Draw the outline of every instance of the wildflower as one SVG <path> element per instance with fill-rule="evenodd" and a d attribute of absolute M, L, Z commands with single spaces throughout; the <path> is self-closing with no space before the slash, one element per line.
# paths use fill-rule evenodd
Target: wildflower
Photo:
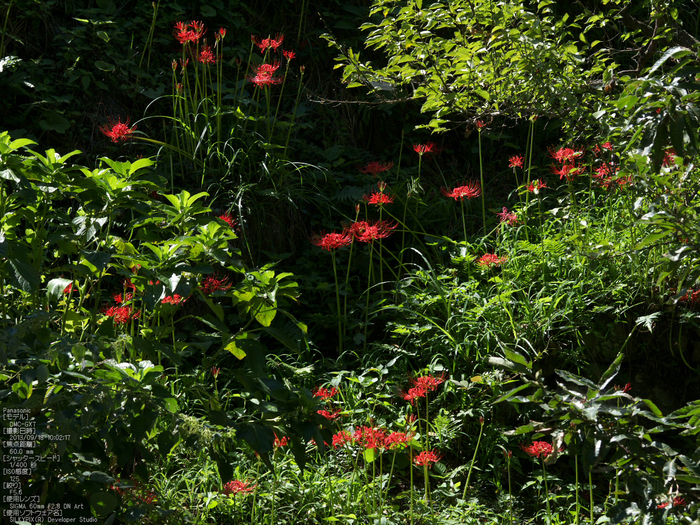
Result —
<path fill-rule="evenodd" d="M 617 391 L 619 391 L 623 393 L 627 393 L 627 392 L 631 391 L 631 383 L 626 383 L 624 386 L 620 387 L 619 385 L 615 385 L 614 388 Z"/>
<path fill-rule="evenodd" d="M 580 151 L 577 151 L 571 148 L 561 148 L 555 151 L 550 149 L 550 156 L 555 160 L 560 163 L 573 162 L 584 152 Z"/>
<path fill-rule="evenodd" d="M 403 399 L 410 402 L 412 405 L 414 400 L 420 398 L 425 397 L 428 391 L 424 385 L 416 385 L 408 390 L 408 392 L 401 391 L 400 394 Z"/>
<path fill-rule="evenodd" d="M 388 170 L 393 167 L 393 162 L 381 163 L 377 161 L 373 161 L 362 167 L 358 168 L 360 172 L 367 174 L 371 174 L 376 177 L 377 174 Z"/>
<path fill-rule="evenodd" d="M 510 157 L 509 162 L 509 167 L 514 168 L 518 167 L 523 168 L 524 164 L 524 158 L 522 155 L 516 156 L 518 155 Z"/>
<path fill-rule="evenodd" d="M 201 63 L 208 64 L 212 64 L 216 63 L 216 57 L 212 51 L 210 45 L 204 45 L 201 50 L 200 55 L 198 59 Z"/>
<path fill-rule="evenodd" d="M 543 179 L 539 179 L 531 182 L 528 185 L 528 191 L 533 193 L 537 195 L 541 189 L 543 189 L 547 188 L 547 184 L 546 183 Z"/>
<path fill-rule="evenodd" d="M 325 250 L 331 251 L 351 244 L 353 240 L 353 236 L 350 232 L 344 231 L 340 233 L 334 232 L 312 236 L 311 242 Z"/>
<path fill-rule="evenodd" d="M 216 34 L 215 36 L 217 41 L 221 39 L 222 41 L 225 37 L 227 32 L 227 30 L 223 28 L 220 28 L 220 29 Z"/>
<path fill-rule="evenodd" d="M 233 228 L 237 225 L 237 221 L 232 217 L 230 213 L 226 213 L 219 216 L 217 217 L 220 219 L 224 221 L 232 228 Z"/>
<path fill-rule="evenodd" d="M 518 220 L 517 214 L 513 212 L 509 212 L 507 208 L 503 206 L 502 212 L 497 214 L 499 218 L 501 223 L 505 221 L 508 225 L 512 226 L 517 224 Z"/>
<path fill-rule="evenodd" d="M 186 300 L 186 299 L 179 295 L 180 294 L 175 294 L 172 296 L 166 296 L 166 297 L 162 299 L 162 303 L 165 304 L 171 304 L 176 305 L 180 304 Z"/>
<path fill-rule="evenodd" d="M 362 446 L 366 449 L 385 448 L 385 443 L 386 435 L 384 430 L 371 427 L 360 427 L 354 432 L 353 437 L 354 442 L 355 442 Z"/>
<path fill-rule="evenodd" d="M 603 144 L 594 146 L 593 151 L 596 156 L 597 156 L 601 153 L 602 149 L 603 149 L 611 151 L 613 150 L 613 146 L 610 142 L 606 142 Z"/>
<path fill-rule="evenodd" d="M 275 434 L 274 433 L 275 437 L 273 444 L 274 448 L 286 446 L 288 443 L 288 437 L 284 436 L 280 438 Z"/>
<path fill-rule="evenodd" d="M 413 148 L 418 154 L 422 156 L 423 154 L 430 153 L 438 153 L 439 149 L 436 143 L 432 142 L 428 142 L 425 144 L 413 144 Z"/>
<path fill-rule="evenodd" d="M 672 166 L 674 164 L 674 160 L 677 155 L 674 148 L 668 148 L 664 153 L 663 166 L 668 167 L 668 166 Z"/>
<path fill-rule="evenodd" d="M 565 178 L 570 181 L 573 180 L 576 175 L 583 173 L 583 169 L 581 167 L 577 167 L 574 162 L 565 162 L 560 169 L 553 165 L 552 164 L 551 170 L 553 174 L 560 176 L 560 180 Z"/>
<path fill-rule="evenodd" d="M 181 59 L 180 57 L 179 62 L 182 70 L 184 70 L 186 68 L 189 63 L 189 58 L 188 58 L 183 61 L 182 57 Z"/>
<path fill-rule="evenodd" d="M 247 494 L 252 493 L 257 486 L 257 485 L 247 481 L 234 480 L 225 484 L 222 489 L 221 492 L 226 495 Z"/>
<path fill-rule="evenodd" d="M 475 123 L 475 124 L 479 130 L 480 130 L 486 126 L 486 123 L 480 120 L 477 120 Z"/>
<path fill-rule="evenodd" d="M 466 184 L 467 185 L 456 187 L 452 190 L 448 190 L 445 188 L 441 188 L 441 191 L 446 197 L 462 200 L 466 197 L 468 199 L 479 197 L 481 194 L 481 188 L 479 182 L 475 181 L 471 181 Z"/>
<path fill-rule="evenodd" d="M 202 22 L 192 21 L 190 23 L 180 22 L 175 23 L 175 37 L 182 45 L 192 42 L 198 42 L 206 32 Z M 189 29 L 191 25 L 192 29 Z"/>
<path fill-rule="evenodd" d="M 331 398 L 337 394 L 338 390 L 334 387 L 327 389 L 323 387 L 318 387 L 311 391 L 314 397 L 318 397 L 325 401 Z"/>
<path fill-rule="evenodd" d="M 123 306 L 121 307 L 110 307 L 102 309 L 102 313 L 107 316 L 113 318 L 116 324 L 126 324 L 132 320 L 140 317 L 140 311 L 135 311 L 129 306 Z"/>
<path fill-rule="evenodd" d="M 684 506 L 686 503 L 685 499 L 679 496 L 675 496 L 672 502 L 673 507 L 674 506 Z M 669 506 L 669 502 L 666 502 L 661 504 L 657 505 L 657 509 L 661 509 L 665 508 Z"/>
<path fill-rule="evenodd" d="M 500 258 L 495 254 L 488 253 L 480 257 L 477 262 L 480 266 L 485 267 L 498 266 L 506 261 L 506 257 Z"/>
<path fill-rule="evenodd" d="M 334 435 L 333 434 L 332 442 L 332 446 L 335 448 L 341 447 L 348 443 L 352 443 L 353 439 L 352 435 L 346 431 L 341 431 Z"/>
<path fill-rule="evenodd" d="M 504 457 L 507 459 L 513 458 L 512 457 L 512 451 L 508 450 L 509 451 L 503 450 Z"/>
<path fill-rule="evenodd" d="M 216 291 L 224 291 L 228 290 L 232 285 L 226 281 L 228 281 L 228 277 L 218 278 L 218 273 L 204 278 L 199 288 L 205 293 L 212 293 Z"/>
<path fill-rule="evenodd" d="M 270 39 L 269 42 L 269 46 L 275 51 L 281 46 L 284 40 L 284 35 L 277 34 L 275 38 L 276 39 Z"/>
<path fill-rule="evenodd" d="M 520 443 L 520 448 L 525 452 L 532 457 L 540 457 L 545 458 L 549 456 L 553 451 L 552 445 L 546 442 L 542 441 L 535 441 L 529 446 Z"/>
<path fill-rule="evenodd" d="M 394 202 L 395 197 L 386 194 L 382 192 L 374 192 L 368 196 L 366 195 L 362 198 L 369 204 L 380 206 L 387 204 L 390 204 Z M 379 186 L 381 187 L 382 182 Z"/>
<path fill-rule="evenodd" d="M 254 36 L 256 35 L 251 35 L 251 39 L 254 44 L 259 48 L 261 52 L 264 52 L 269 46 L 270 48 L 270 40 L 269 38 L 265 39 L 259 39 L 261 38 Z"/>
<path fill-rule="evenodd" d="M 210 371 L 212 375 L 215 379 L 219 377 L 218 376 L 220 372 L 220 368 L 213 366 L 210 370 Z"/>
<path fill-rule="evenodd" d="M 347 231 L 351 233 L 355 239 L 361 242 L 372 242 L 375 240 L 388 237 L 397 226 L 397 224 L 384 220 L 371 224 L 366 221 L 359 221 L 352 224 Z"/>
<path fill-rule="evenodd" d="M 413 458 L 413 462 L 418 466 L 426 466 L 431 467 L 435 463 L 439 461 L 443 457 L 433 451 L 423 451 Z"/>
<path fill-rule="evenodd" d="M 279 84 L 283 82 L 283 78 L 274 76 L 275 73 L 279 67 L 279 63 L 275 61 L 273 64 L 263 64 L 259 66 L 254 70 L 255 76 L 247 78 L 258 87 L 264 87 Z"/>
<path fill-rule="evenodd" d="M 386 448 L 393 449 L 397 448 L 399 445 L 403 445 L 411 441 L 414 435 L 414 433 L 393 432 L 385 438 L 385 444 Z"/>
<path fill-rule="evenodd" d="M 74 289 L 73 286 L 73 282 L 71 282 L 64 288 L 63 293 L 64 294 L 68 294 L 72 293 Z"/>
<path fill-rule="evenodd" d="M 424 388 L 426 392 L 435 391 L 439 385 L 443 383 L 445 379 L 445 375 L 441 374 L 440 376 L 434 376 L 430 375 L 413 378 L 412 377 L 411 381 L 415 386 Z"/>
<path fill-rule="evenodd" d="M 284 50 L 283 52 L 283 56 L 289 61 L 290 61 L 295 58 L 296 58 L 295 52 L 290 50 Z"/>
<path fill-rule="evenodd" d="M 326 410 L 318 410 L 317 413 L 325 418 L 330 421 L 334 420 L 340 415 L 342 411 L 338 408 L 336 411 L 330 412 Z"/>
<path fill-rule="evenodd" d="M 122 304 L 131 301 L 133 297 L 133 293 L 126 293 L 124 294 L 114 294 L 113 297 L 114 302 L 118 304 Z"/>
<path fill-rule="evenodd" d="M 120 117 L 116 123 L 110 118 L 108 124 L 100 127 L 100 131 L 105 135 L 111 138 L 112 142 L 116 143 L 128 140 L 133 133 L 138 127 L 135 125 L 129 129 L 129 119 L 127 118 L 126 122 L 122 124 Z"/>

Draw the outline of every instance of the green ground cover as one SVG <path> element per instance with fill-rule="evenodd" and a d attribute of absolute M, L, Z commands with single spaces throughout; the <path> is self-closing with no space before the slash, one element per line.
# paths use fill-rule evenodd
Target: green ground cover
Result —
<path fill-rule="evenodd" d="M 38 433 L 68 435 L 42 448 L 40 462 L 16 482 L 42 504 L 69 503 L 104 523 L 659 523 L 700 523 L 700 304 L 698 170 L 699 7 L 692 1 L 651 2 L 395 1 L 178 2 L 3 1 L 2 13 L 0 161 L 0 399 L 3 407 L 29 409 Z"/>

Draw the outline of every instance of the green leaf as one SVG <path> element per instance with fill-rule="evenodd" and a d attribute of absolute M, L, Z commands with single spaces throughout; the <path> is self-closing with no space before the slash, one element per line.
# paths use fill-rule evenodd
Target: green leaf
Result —
<path fill-rule="evenodd" d="M 41 276 L 39 272 L 32 264 L 25 260 L 21 260 L 14 258 L 9 258 L 8 263 L 12 270 L 11 276 L 14 285 L 26 292 L 33 293 L 39 290 L 41 283 Z"/>
<path fill-rule="evenodd" d="M 646 404 L 649 409 L 651 410 L 654 415 L 660 418 L 663 418 L 663 414 L 660 410 L 651 400 L 647 399 L 642 399 L 641 401 Z"/>
<path fill-rule="evenodd" d="M 668 59 L 673 58 L 679 58 L 693 53 L 690 49 L 683 47 L 679 46 L 667 50 L 655 64 L 651 68 L 648 73 L 649 77 L 651 75 L 665 63 Z"/>
<path fill-rule="evenodd" d="M 55 278 L 48 282 L 47 289 L 47 294 L 49 299 L 58 300 L 63 297 L 63 293 L 65 289 L 68 285 L 72 283 L 72 280 L 63 278 Z"/>
<path fill-rule="evenodd" d="M 90 499 L 90 503 L 92 507 L 99 516 L 105 516 L 116 509 L 119 503 L 118 499 L 109 492 L 101 491 L 93 494 Z"/>
<path fill-rule="evenodd" d="M 224 349 L 229 352 L 235 357 L 240 360 L 244 359 L 247 355 L 245 351 L 236 344 L 236 340 L 234 339 L 225 345 Z"/>
<path fill-rule="evenodd" d="M 94 63 L 95 67 L 96 67 L 102 71 L 109 72 L 114 72 L 117 68 L 113 65 L 100 60 L 98 60 Z"/>

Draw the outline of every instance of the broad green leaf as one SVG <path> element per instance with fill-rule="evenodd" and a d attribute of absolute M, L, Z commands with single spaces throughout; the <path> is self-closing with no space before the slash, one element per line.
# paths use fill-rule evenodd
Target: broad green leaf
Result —
<path fill-rule="evenodd" d="M 90 499 L 91 506 L 99 516 L 105 516 L 115 510 L 119 504 L 118 499 L 110 493 L 105 491 L 101 491 L 93 494 Z"/>

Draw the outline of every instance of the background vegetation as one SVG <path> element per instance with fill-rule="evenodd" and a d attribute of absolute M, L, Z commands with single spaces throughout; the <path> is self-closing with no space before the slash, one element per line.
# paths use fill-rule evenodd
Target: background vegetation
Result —
<path fill-rule="evenodd" d="M 700 523 L 700 444 L 698 438 L 700 383 L 698 168 L 698 2 L 413 1 L 145 2 L 1 1 L 0 80 L 0 354 L 3 406 L 30 407 L 38 431 L 71 436 L 44 449 L 47 460 L 22 479 L 24 493 L 40 495 L 42 503 L 80 503 L 104 523 L 314 523 L 336 521 L 352 523 Z"/>

